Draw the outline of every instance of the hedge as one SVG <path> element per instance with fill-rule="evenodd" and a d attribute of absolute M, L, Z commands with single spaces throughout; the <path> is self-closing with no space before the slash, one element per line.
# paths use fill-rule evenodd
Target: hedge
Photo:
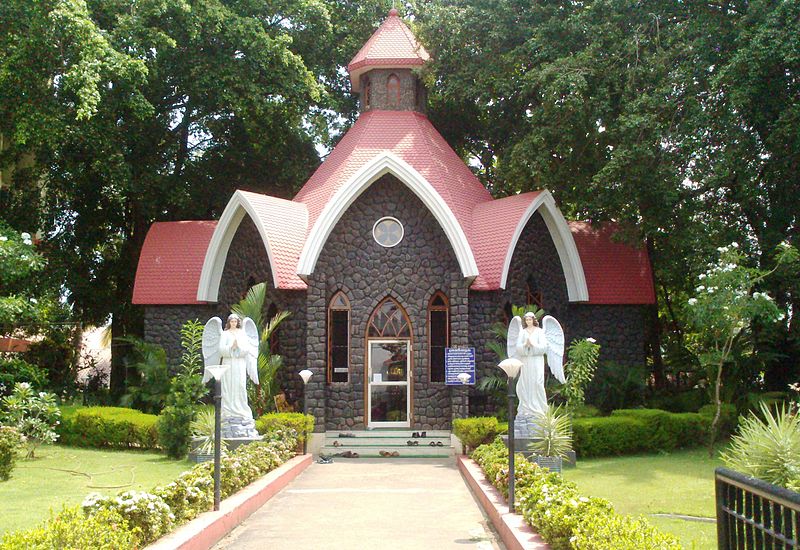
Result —
<path fill-rule="evenodd" d="M 289 431 L 293 430 L 296 432 L 298 441 L 301 445 L 305 439 L 306 434 L 314 433 L 315 419 L 313 415 L 308 415 L 297 412 L 289 412 L 287 413 L 272 413 L 264 414 L 256 420 L 256 429 L 261 435 L 281 431 Z"/>
<path fill-rule="evenodd" d="M 559 475 L 525 460 L 520 454 L 515 472 L 517 509 L 522 513 L 524 520 L 540 534 L 553 550 L 599 550 L 604 549 L 678 550 L 682 547 L 674 536 L 659 531 L 644 520 L 618 515 L 607 500 L 594 497 L 588 498 L 580 495 L 575 484 L 565 480 Z M 508 451 L 502 440 L 498 439 L 493 443 L 481 446 L 471 455 L 482 468 L 488 480 L 508 498 Z"/>
<path fill-rule="evenodd" d="M 683 447 L 701 446 L 707 442 L 712 416 L 700 413 L 675 413 L 654 409 L 624 409 L 614 411 L 607 417 L 573 419 L 573 446 L 579 457 L 587 457 L 632 454 L 650 452 L 667 451 Z"/>
<path fill-rule="evenodd" d="M 494 417 L 471 417 L 473 418 L 457 419 L 453 420 L 453 430 L 454 434 L 466 448 L 467 452 L 471 451 L 483 444 L 493 441 L 498 434 L 502 433 L 498 420 Z"/>
<path fill-rule="evenodd" d="M 113 497 L 94 493 L 87 496 L 82 504 L 83 512 L 76 509 L 66 510 L 42 526 L 29 530 L 5 534 L 0 543 L 0 550 L 23 548 L 50 550 L 54 548 L 92 548 L 122 550 L 141 548 L 163 536 L 176 527 L 211 509 L 213 502 L 213 463 L 205 462 L 183 473 L 174 482 L 155 488 L 151 492 L 127 491 Z M 226 498 L 292 458 L 297 441 L 293 434 L 278 432 L 269 435 L 262 441 L 241 446 L 221 460 L 221 496 Z"/>
<path fill-rule="evenodd" d="M 57 428 L 60 444 L 82 447 L 102 448 L 107 447 L 116 448 L 159 449 L 156 424 L 158 416 L 143 413 L 134 409 L 118 407 L 98 407 L 85 408 L 63 407 L 61 423 Z"/>

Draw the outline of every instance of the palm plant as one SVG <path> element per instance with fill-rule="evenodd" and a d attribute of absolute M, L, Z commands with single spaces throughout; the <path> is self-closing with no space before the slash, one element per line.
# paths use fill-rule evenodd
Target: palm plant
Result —
<path fill-rule="evenodd" d="M 242 317 L 250 317 L 254 322 L 259 332 L 259 354 L 257 363 L 259 379 L 259 385 L 248 385 L 248 398 L 257 417 L 270 410 L 272 399 L 277 390 L 277 373 L 284 363 L 282 356 L 270 353 L 270 339 L 279 326 L 291 313 L 287 311 L 280 311 L 265 324 L 263 315 L 266 298 L 266 283 L 262 282 L 251 287 L 244 298 L 237 304 L 231 307 L 232 311 Z"/>
<path fill-rule="evenodd" d="M 568 452 L 572 450 L 572 430 L 569 415 L 562 411 L 561 407 L 549 406 L 546 412 L 539 415 L 537 419 L 538 438 L 529 444 L 528 448 L 541 456 L 567 458 Z"/>
<path fill-rule="evenodd" d="M 196 448 L 196 451 L 201 454 L 210 454 L 214 452 L 215 426 L 215 412 L 213 408 L 204 408 L 198 412 L 191 424 L 191 431 L 193 436 L 199 443 Z M 223 437 L 221 440 L 221 446 L 223 454 L 227 448 L 227 442 Z"/>
<path fill-rule="evenodd" d="M 776 485 L 782 486 L 800 492 L 800 416 L 791 413 L 790 409 L 783 405 L 776 407 L 774 413 L 766 404 L 760 403 L 760 416 L 752 413 L 740 421 L 738 433 L 732 437 L 730 447 L 720 455 L 722 459 L 728 467 Z"/>

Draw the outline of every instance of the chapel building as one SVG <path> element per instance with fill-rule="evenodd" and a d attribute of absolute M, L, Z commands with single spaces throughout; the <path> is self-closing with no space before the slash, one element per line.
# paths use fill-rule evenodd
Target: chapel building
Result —
<path fill-rule="evenodd" d="M 145 339 L 164 346 L 173 360 L 180 356 L 179 329 L 187 319 L 225 317 L 253 283 L 267 281 L 268 316 L 284 309 L 292 313 L 275 336 L 272 350 L 283 355 L 286 367 L 278 378 L 290 401 L 302 399 L 302 383 L 296 373 L 309 368 L 314 374 L 307 388 L 308 411 L 316 417 L 318 431 L 393 428 L 449 430 L 453 419 L 483 412 L 487 398 L 469 386 L 445 383 L 445 348 L 475 348 L 477 378 L 497 367 L 498 358 L 486 345 L 495 338 L 490 327 L 498 321 L 507 323 L 511 305 L 537 304 L 560 321 L 568 339 L 593 336 L 601 346 L 601 359 L 629 365 L 645 363 L 645 315 L 655 301 L 650 262 L 644 250 L 613 241 L 614 227 L 595 228 L 584 222 L 567 222 L 547 190 L 494 199 L 426 118 L 426 91 L 415 71 L 430 58 L 394 9 L 348 65 L 353 92 L 359 94 L 361 115 L 292 201 L 240 190 L 234 193 L 218 221 L 154 222 L 146 238 L 136 275 L 133 302 L 145 308 Z"/>

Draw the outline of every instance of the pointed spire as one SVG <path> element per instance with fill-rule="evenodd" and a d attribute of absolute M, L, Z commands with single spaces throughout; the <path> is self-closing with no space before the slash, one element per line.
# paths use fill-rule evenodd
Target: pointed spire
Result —
<path fill-rule="evenodd" d="M 372 68 L 411 68 L 422 65 L 430 59 L 428 52 L 419 44 L 411 31 L 399 16 L 397 9 L 392 8 L 386 19 L 349 63 L 347 68 L 350 74 L 353 92 L 360 91 L 360 76 Z"/>

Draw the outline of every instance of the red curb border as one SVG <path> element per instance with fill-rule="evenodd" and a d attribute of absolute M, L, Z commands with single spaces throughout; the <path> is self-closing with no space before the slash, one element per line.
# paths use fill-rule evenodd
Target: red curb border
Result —
<path fill-rule="evenodd" d="M 460 471 L 502 540 L 508 550 L 550 550 L 550 546 L 526 523 L 521 515 L 509 512 L 506 500 L 496 488 L 489 483 L 479 465 L 470 458 L 463 456 L 457 456 L 457 463 Z"/>
<path fill-rule="evenodd" d="M 219 511 L 205 512 L 193 520 L 148 546 L 146 550 L 207 550 L 224 537 L 307 468 L 312 462 L 312 455 L 306 454 L 293 458 L 240 491 L 221 502 Z"/>

